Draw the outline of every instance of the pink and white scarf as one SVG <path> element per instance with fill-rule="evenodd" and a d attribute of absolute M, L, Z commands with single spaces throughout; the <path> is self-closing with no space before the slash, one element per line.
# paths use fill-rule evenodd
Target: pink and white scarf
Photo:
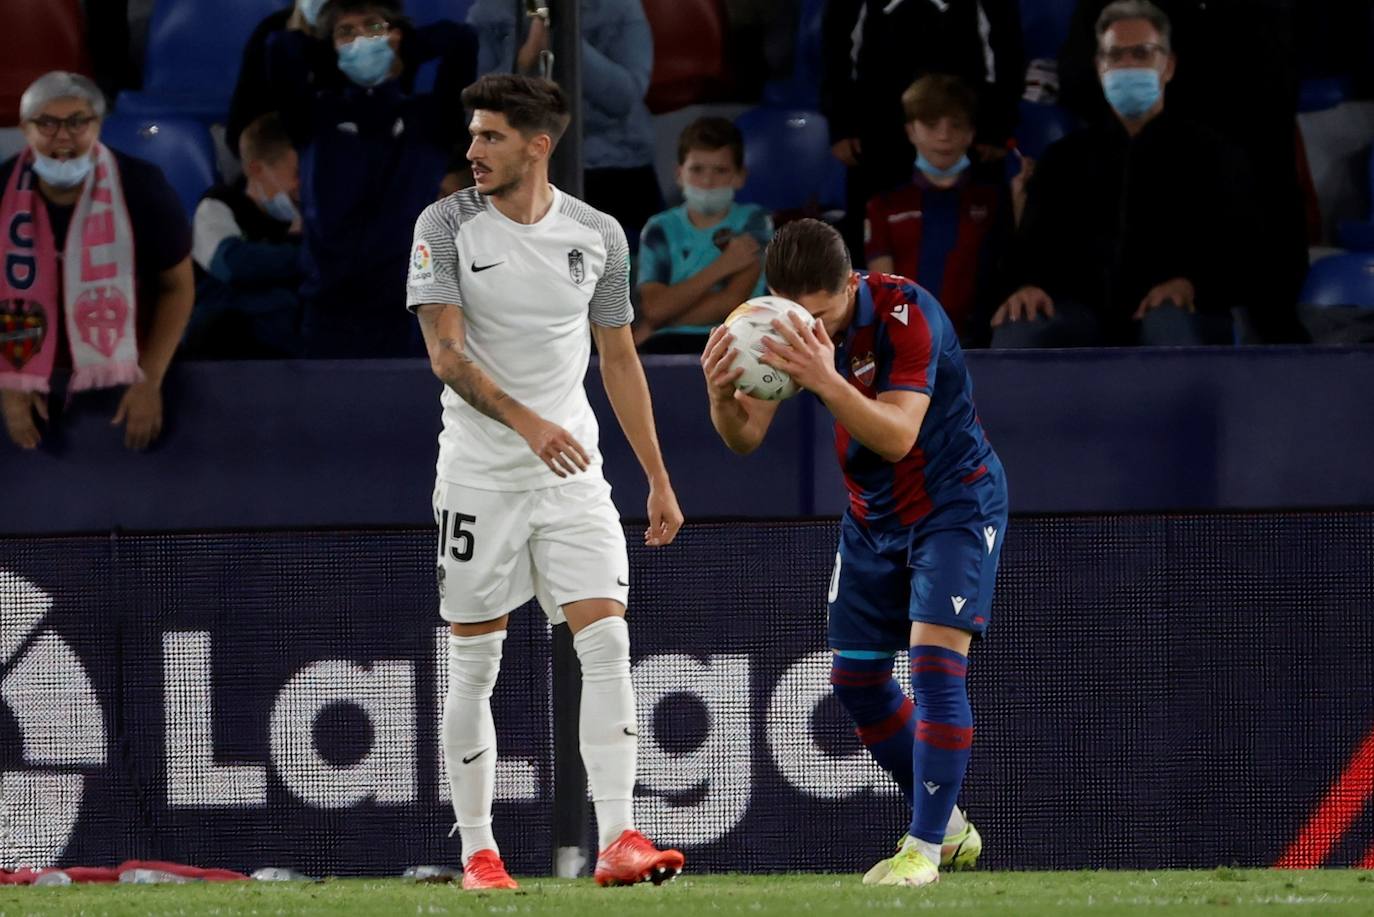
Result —
<path fill-rule="evenodd" d="M 62 250 L 57 249 L 33 168 L 34 154 L 27 147 L 16 164 L 0 202 L 0 248 L 5 262 L 0 270 L 0 389 L 48 392 L 57 349 L 57 321 L 64 321 L 73 367 L 70 391 L 131 384 L 144 378 L 138 363 L 134 239 L 116 159 L 109 149 L 97 142 L 93 148 L 94 166 L 83 187 Z"/>

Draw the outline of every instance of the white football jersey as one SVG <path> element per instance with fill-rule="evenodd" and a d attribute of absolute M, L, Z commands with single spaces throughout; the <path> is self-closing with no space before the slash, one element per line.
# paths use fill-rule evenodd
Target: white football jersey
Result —
<path fill-rule="evenodd" d="M 552 207 L 539 222 L 527 225 L 510 220 L 471 187 L 430 205 L 417 220 L 409 271 L 407 305 L 412 311 L 425 304 L 455 304 L 464 311 L 467 355 L 504 391 L 548 421 L 566 428 L 589 453 L 594 467 L 599 469 L 598 427 L 583 386 L 590 355 L 590 321 L 610 328 L 629 324 L 633 317 L 629 296 L 629 253 L 624 232 L 615 220 L 555 188 Z M 445 386 L 442 396 L 443 420 L 437 472 L 440 479 L 489 490 L 525 490 L 555 485 L 561 481 L 514 431 L 478 412 Z"/>

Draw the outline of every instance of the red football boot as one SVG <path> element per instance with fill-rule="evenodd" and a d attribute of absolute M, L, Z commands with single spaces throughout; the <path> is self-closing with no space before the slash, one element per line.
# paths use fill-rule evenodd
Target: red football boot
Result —
<path fill-rule="evenodd" d="M 636 830 L 626 830 L 611 844 L 599 853 L 594 874 L 595 881 L 602 886 L 631 885 L 651 880 L 656 886 L 677 876 L 683 867 L 685 859 L 682 853 L 676 850 L 659 850 L 642 834 Z"/>
<path fill-rule="evenodd" d="M 518 885 L 509 875 L 501 859 L 494 850 L 480 850 L 471 856 L 463 871 L 462 887 L 466 890 L 518 889 Z"/>

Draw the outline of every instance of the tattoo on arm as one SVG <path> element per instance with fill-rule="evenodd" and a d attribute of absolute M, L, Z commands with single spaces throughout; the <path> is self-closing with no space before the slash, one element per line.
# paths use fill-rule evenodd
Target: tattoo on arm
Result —
<path fill-rule="evenodd" d="M 451 370 L 442 379 L 457 395 L 479 412 L 509 427 L 508 411 L 513 402 L 510 396 L 492 382 L 463 350 L 459 342 L 452 338 L 444 338 L 438 343 L 456 357 Z"/>

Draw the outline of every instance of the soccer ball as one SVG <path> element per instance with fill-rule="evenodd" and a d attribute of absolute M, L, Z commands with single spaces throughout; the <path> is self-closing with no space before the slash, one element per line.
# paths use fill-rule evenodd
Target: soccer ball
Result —
<path fill-rule="evenodd" d="M 743 368 L 744 372 L 735 383 L 737 389 L 753 397 L 770 401 L 784 400 L 797 394 L 799 388 L 787 373 L 764 364 L 758 359 L 764 355 L 763 339 L 768 336 L 781 345 L 785 341 L 772 327 L 773 320 L 795 313 L 805 322 L 810 323 L 815 319 L 808 311 L 795 302 L 775 296 L 764 296 L 751 299 L 737 307 L 724 321 L 734 339 L 734 348 L 737 352 L 732 368 Z"/>

